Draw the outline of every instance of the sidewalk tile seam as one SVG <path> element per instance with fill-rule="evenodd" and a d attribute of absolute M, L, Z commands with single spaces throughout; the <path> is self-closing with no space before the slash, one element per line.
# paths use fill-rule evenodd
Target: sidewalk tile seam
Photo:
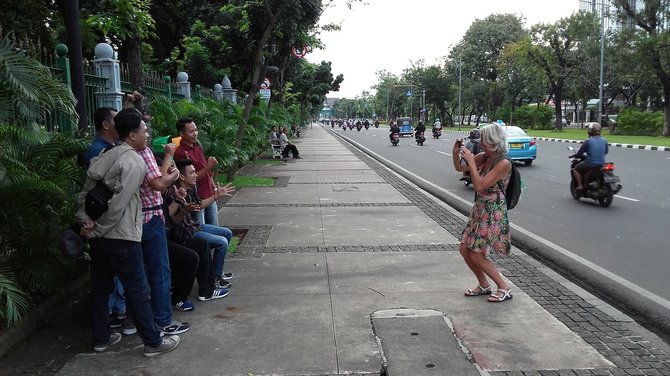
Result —
<path fill-rule="evenodd" d="M 535 273 L 536 268 L 522 258 L 512 255 L 502 258 L 493 254 L 492 259 L 500 268 L 502 273 L 521 289 L 528 278 L 534 278 L 536 285 L 545 286 L 545 291 L 553 292 L 544 300 L 536 300 L 540 305 L 557 319 L 571 329 L 581 338 L 588 336 L 595 332 L 601 335 L 597 336 L 600 349 L 595 349 L 614 364 L 611 353 L 607 352 L 610 347 L 622 340 L 626 343 L 635 344 L 641 341 L 640 337 L 632 336 L 629 330 L 622 327 L 621 323 L 611 324 L 615 321 L 605 313 L 599 312 L 607 320 L 595 319 L 595 326 L 591 323 L 575 322 L 566 314 L 556 314 L 556 310 L 550 308 L 559 301 L 568 312 L 578 314 L 577 310 L 587 308 L 594 311 L 599 310 L 543 273 Z M 444 228 L 454 234 L 460 234 L 465 222 L 449 211 L 433 203 L 406 182 L 397 177 L 380 163 L 346 142 L 340 140 L 341 143 L 356 155 L 390 184 Z M 654 358 L 663 363 L 664 369 L 670 370 L 670 362 L 663 360 L 662 356 L 667 355 L 663 351 L 657 350 L 664 355 L 653 355 Z M 641 364 L 645 363 L 641 356 L 632 354 Z M 579 308 L 571 307 L 567 301 L 574 301 Z M 619 368 L 633 369 L 634 367 L 620 367 Z M 591 341 L 591 345 L 598 342 Z M 554 295 L 554 291 L 560 293 Z"/>

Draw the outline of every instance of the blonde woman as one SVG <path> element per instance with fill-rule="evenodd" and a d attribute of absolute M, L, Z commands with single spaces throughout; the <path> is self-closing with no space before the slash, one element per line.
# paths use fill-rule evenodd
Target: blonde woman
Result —
<path fill-rule="evenodd" d="M 465 292 L 465 296 L 489 295 L 488 302 L 501 302 L 512 299 L 511 291 L 494 264 L 486 256 L 491 252 L 508 256 L 511 247 L 509 223 L 504 192 L 501 188 L 506 186 L 511 174 L 511 162 L 506 159 L 507 145 L 506 134 L 503 127 L 493 124 L 480 128 L 482 153 L 475 155 L 463 145 L 462 139 L 457 140 L 453 148 L 453 164 L 456 171 L 463 172 L 468 171 L 472 179 L 472 183 L 476 193 L 475 202 L 462 235 L 460 253 L 478 281 L 478 286 Z M 489 278 L 496 284 L 497 288 L 494 294 Z M 466 165 L 461 165 L 461 159 L 465 161 Z"/>

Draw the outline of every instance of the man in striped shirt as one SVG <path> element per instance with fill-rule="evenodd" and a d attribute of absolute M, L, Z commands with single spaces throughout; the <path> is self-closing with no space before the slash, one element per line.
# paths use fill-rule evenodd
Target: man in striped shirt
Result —
<path fill-rule="evenodd" d="M 165 225 L 165 220 L 162 208 L 163 201 L 161 192 L 171 185 L 179 176 L 179 171 L 172 166 L 172 159 L 174 155 L 175 145 L 169 143 L 165 148 L 165 156 L 160 170 L 152 151 L 148 147 L 137 152 L 145 162 L 147 167 L 145 176 L 140 188 L 140 195 L 143 217 L 142 238 L 141 242 L 147 278 L 151 291 L 151 304 L 155 323 L 164 334 L 169 335 L 184 333 L 190 328 L 188 323 L 180 323 L 172 318 L 172 308 L 170 292 L 171 280 Z"/>

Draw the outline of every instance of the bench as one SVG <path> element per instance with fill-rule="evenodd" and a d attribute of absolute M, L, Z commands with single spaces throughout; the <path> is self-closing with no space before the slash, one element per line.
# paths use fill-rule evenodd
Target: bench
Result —
<path fill-rule="evenodd" d="M 283 149 L 284 149 L 280 144 L 276 143 L 274 143 L 270 141 L 271 142 L 269 142 L 272 148 L 273 158 L 282 158 L 283 154 Z"/>

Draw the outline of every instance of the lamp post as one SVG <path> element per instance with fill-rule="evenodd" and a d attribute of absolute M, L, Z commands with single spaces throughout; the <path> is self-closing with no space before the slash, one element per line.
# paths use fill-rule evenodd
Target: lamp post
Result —
<path fill-rule="evenodd" d="M 601 0 L 600 19 L 601 28 L 600 59 L 600 71 L 599 94 L 599 98 L 598 123 L 602 123 L 603 104 L 604 70 L 604 58 L 605 36 L 605 27 L 604 16 L 605 0 Z"/>
<path fill-rule="evenodd" d="M 456 61 L 458 72 L 459 83 L 458 94 L 458 130 L 460 131 L 461 122 L 462 118 L 461 97 L 462 97 L 462 69 L 463 61 L 459 60 Z"/>

